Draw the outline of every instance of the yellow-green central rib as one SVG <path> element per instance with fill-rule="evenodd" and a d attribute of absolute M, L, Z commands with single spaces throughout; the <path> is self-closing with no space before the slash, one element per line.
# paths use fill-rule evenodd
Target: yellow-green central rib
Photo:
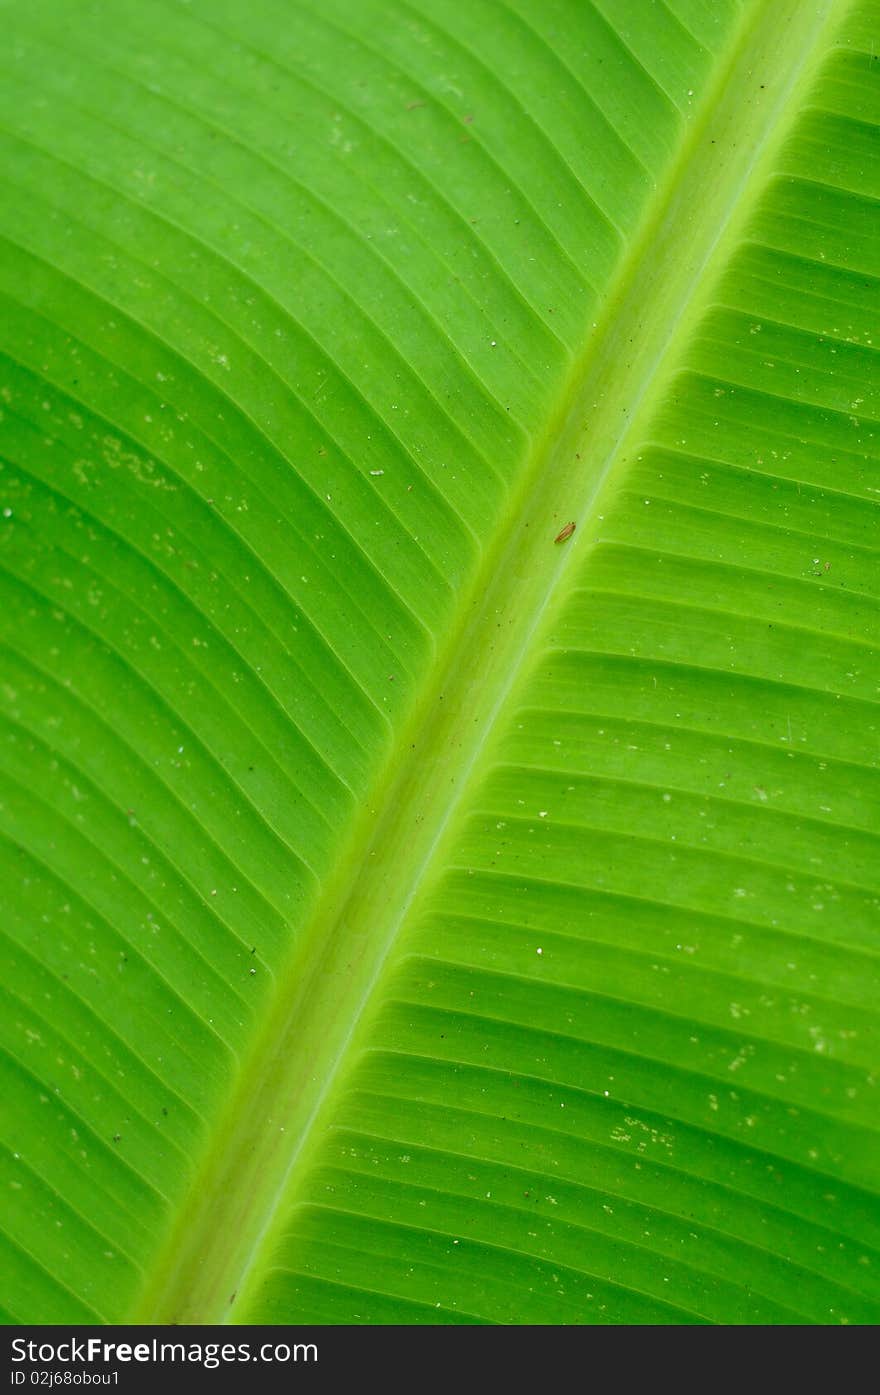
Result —
<path fill-rule="evenodd" d="M 518 494 L 461 606 L 461 619 L 425 684 L 424 694 L 351 835 L 334 877 L 319 900 L 301 951 L 279 979 L 275 1007 L 239 1074 L 239 1083 L 136 1317 L 151 1322 L 201 1323 L 233 1319 L 250 1275 L 310 1158 L 345 1070 L 357 1055 L 376 987 L 409 910 L 441 866 L 445 843 L 466 789 L 480 776 L 496 717 L 523 673 L 551 609 L 557 606 L 566 574 L 597 533 L 603 495 L 625 468 L 631 443 L 639 438 L 737 237 L 787 128 L 785 116 L 811 78 L 845 6 L 756 0 L 746 11 L 731 56 L 711 87 L 613 285 L 604 312 L 561 397 L 558 413 L 534 448 Z M 578 520 L 578 531 L 562 548 L 553 539 L 568 520 Z"/>

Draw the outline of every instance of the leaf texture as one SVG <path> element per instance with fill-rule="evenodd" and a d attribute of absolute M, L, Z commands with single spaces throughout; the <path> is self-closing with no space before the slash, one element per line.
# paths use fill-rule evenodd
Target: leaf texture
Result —
<path fill-rule="evenodd" d="M 877 2 L 573 0 L 194 0 L 8 3 L 0 123 L 6 196 L 0 208 L 3 726 L 0 813 L 5 888 L 6 1320 L 31 1322 L 868 1323 L 880 1318 L 877 1073 L 878 900 L 877 355 L 880 172 Z"/>

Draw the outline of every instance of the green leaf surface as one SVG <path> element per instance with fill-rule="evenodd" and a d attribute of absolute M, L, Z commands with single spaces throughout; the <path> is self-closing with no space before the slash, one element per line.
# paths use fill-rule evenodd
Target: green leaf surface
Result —
<path fill-rule="evenodd" d="M 0 851 L 6 895 L 2 1086 L 5 1109 L 2 1314 L 8 1322 L 516 1323 L 874 1323 L 880 1320 L 878 777 L 878 415 L 880 4 L 873 0 L 7 0 L 0 70 L 0 508 Z"/>

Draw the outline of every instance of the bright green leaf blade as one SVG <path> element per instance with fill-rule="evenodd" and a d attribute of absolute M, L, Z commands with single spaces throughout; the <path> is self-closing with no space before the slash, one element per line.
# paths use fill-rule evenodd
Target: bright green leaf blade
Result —
<path fill-rule="evenodd" d="M 0 124 L 7 188 L 2 217 L 4 709 L 2 825 L 10 943 L 4 1072 L 9 1109 L 9 1315 L 23 1321 L 518 1322 L 862 1322 L 877 1321 L 877 774 L 876 319 L 878 274 L 877 5 L 558 3 L 135 3 L 10 5 Z"/>

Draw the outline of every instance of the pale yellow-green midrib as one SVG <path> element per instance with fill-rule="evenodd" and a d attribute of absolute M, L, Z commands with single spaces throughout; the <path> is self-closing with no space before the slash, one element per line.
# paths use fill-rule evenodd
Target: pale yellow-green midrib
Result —
<path fill-rule="evenodd" d="M 369 1023 L 371 999 L 415 897 L 423 897 L 440 868 L 462 798 L 491 760 L 490 735 L 501 707 L 524 679 L 544 628 L 563 599 L 573 566 L 597 533 L 603 500 L 626 469 L 630 448 L 644 439 L 645 427 L 747 219 L 782 140 L 848 3 L 754 0 L 702 100 L 665 183 L 654 198 L 547 430 L 535 446 L 516 498 L 486 549 L 483 566 L 461 604 L 460 618 L 423 692 L 316 908 L 304 948 L 280 979 L 276 1004 L 240 1073 L 239 1084 L 132 1320 L 185 1323 L 234 1321 L 259 1283 L 261 1255 L 271 1252 L 274 1231 L 287 1210 Z M 553 546 L 554 533 L 571 518 L 579 528 L 566 547 Z"/>

